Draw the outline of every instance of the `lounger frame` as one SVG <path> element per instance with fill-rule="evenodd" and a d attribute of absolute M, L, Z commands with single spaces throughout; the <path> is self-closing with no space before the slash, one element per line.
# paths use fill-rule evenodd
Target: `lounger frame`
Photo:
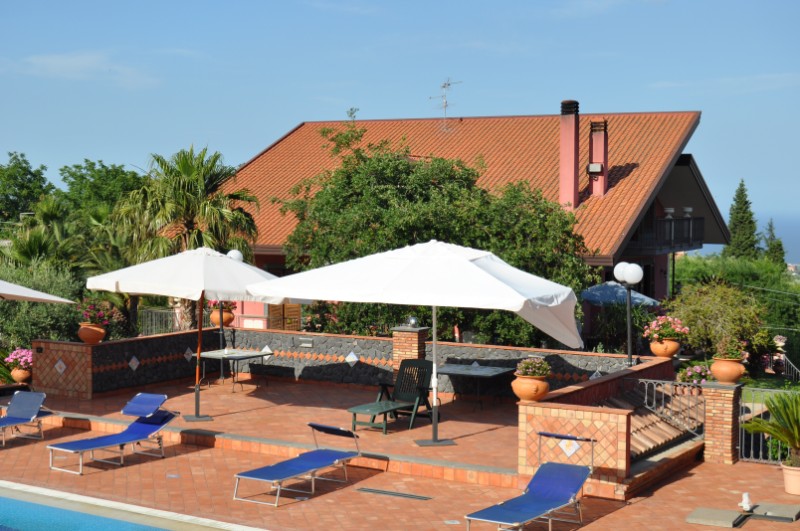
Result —
<path fill-rule="evenodd" d="M 120 433 L 101 436 L 48 446 L 50 469 L 82 476 L 84 464 L 84 454 L 88 452 L 90 460 L 118 466 L 124 466 L 124 447 L 130 445 L 132 454 L 164 458 L 165 454 L 161 430 L 180 414 L 160 407 L 166 399 L 166 395 L 156 395 L 145 393 L 138 393 L 122 410 L 123 414 L 139 417 Z M 56 451 L 78 456 L 78 470 L 54 465 Z M 113 458 L 96 457 L 94 452 L 108 452 L 114 454 Z M 140 446 L 147 450 L 139 450 Z"/>
<path fill-rule="evenodd" d="M 0 431 L 2 431 L 2 446 L 6 447 L 6 430 L 10 430 L 10 437 L 40 440 L 44 440 L 43 428 L 41 418 L 52 415 L 52 411 L 41 405 L 47 397 L 45 393 L 26 391 L 16 391 L 6 409 L 6 416 L 0 418 Z M 21 410 L 17 407 L 21 399 L 24 403 Z M 21 428 L 32 429 L 32 432 L 23 432 Z M 14 399 L 18 401 L 15 405 Z"/>
<path fill-rule="evenodd" d="M 531 522 L 548 522 L 548 530 L 552 531 L 552 522 L 557 521 L 583 525 L 582 511 L 579 494 L 585 482 L 589 477 L 593 468 L 595 439 L 539 431 L 539 461 L 541 464 L 541 448 L 542 438 L 553 438 L 591 443 L 591 466 L 572 465 L 557 463 L 543 463 L 539 468 L 522 495 L 466 516 L 468 531 L 472 520 L 498 524 L 496 529 L 504 531 L 519 530 Z M 543 484 L 555 482 L 564 477 L 569 477 L 577 488 L 563 503 L 533 508 L 535 498 Z M 504 509 L 509 508 L 503 521 L 496 515 L 492 515 L 493 509 Z M 515 518 L 509 518 L 513 514 Z"/>
<path fill-rule="evenodd" d="M 314 495 L 316 480 L 322 480 L 343 483 L 348 482 L 347 469 L 347 463 L 354 458 L 361 455 L 358 443 L 358 436 L 350 430 L 313 423 L 309 423 L 314 439 L 316 449 L 274 464 L 240 473 L 235 475 L 236 480 L 233 496 L 234 500 L 243 501 L 278 507 L 282 490 Z M 357 451 L 348 451 L 320 448 L 317 439 L 317 432 L 344 437 L 352 438 Z M 241 479 L 259 481 L 269 483 L 271 488 L 267 491 L 246 497 L 239 496 L 238 492 Z M 284 487 L 284 483 L 293 480 L 310 481 L 310 489 Z M 343 479 L 332 477 L 323 477 L 319 475 L 322 470 L 341 469 L 343 475 Z M 258 500 L 253 496 L 269 495 L 274 492 L 275 498 L 274 502 Z"/>

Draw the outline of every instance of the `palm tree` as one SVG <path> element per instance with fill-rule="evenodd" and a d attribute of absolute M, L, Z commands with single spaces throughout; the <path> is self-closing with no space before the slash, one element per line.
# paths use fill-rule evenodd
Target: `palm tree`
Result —
<path fill-rule="evenodd" d="M 252 258 L 251 244 L 257 236 L 257 229 L 253 216 L 243 208 L 248 205 L 258 206 L 258 200 L 247 188 L 225 193 L 221 187 L 236 176 L 236 168 L 224 164 L 221 153 L 215 152 L 209 155 L 206 147 L 197 153 L 192 146 L 187 150 L 181 150 L 168 159 L 153 153 L 149 177 L 142 188 L 131 192 L 117 204 L 116 219 L 131 229 L 141 262 L 200 247 L 209 247 L 220 251 L 239 249 L 246 258 Z M 196 324 L 195 313 L 192 309 L 193 303 L 186 303 L 184 313 L 192 327 Z"/>

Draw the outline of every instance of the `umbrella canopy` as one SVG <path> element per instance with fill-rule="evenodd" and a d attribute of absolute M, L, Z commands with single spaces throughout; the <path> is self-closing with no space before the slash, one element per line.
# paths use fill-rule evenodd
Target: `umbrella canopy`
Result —
<path fill-rule="evenodd" d="M 620 284 L 614 281 L 610 281 L 593 286 L 585 290 L 580 294 L 583 300 L 595 306 L 624 305 L 627 303 L 626 296 L 626 288 Z M 635 306 L 656 306 L 661 305 L 659 301 L 632 290 L 631 293 L 631 303 Z"/>
<path fill-rule="evenodd" d="M 576 325 L 574 311 L 577 300 L 573 291 L 569 288 L 514 268 L 490 252 L 434 241 L 372 255 L 248 286 L 251 294 L 263 297 L 270 302 L 322 300 L 433 306 L 433 346 L 434 370 L 432 382 L 434 396 L 433 407 L 434 442 L 436 442 L 437 409 L 436 340 L 436 308 L 440 306 L 506 310 L 514 312 L 541 330 L 569 347 L 580 348 L 583 344 Z"/>
<path fill-rule="evenodd" d="M 248 300 L 257 301 L 261 299 L 248 293 L 244 286 L 253 283 L 278 278 L 254 266 L 242 262 L 209 248 L 199 248 L 163 258 L 157 259 L 96 276 L 87 278 L 87 289 L 145 295 L 160 295 L 197 301 L 201 299 L 232 300 Z"/>
<path fill-rule="evenodd" d="M 74 304 L 74 301 L 72 301 L 12 283 L 0 280 L 0 299 L 7 300 L 58 303 Z"/>
<path fill-rule="evenodd" d="M 199 301 L 198 308 L 198 337 L 195 393 L 196 397 L 196 411 L 195 420 L 200 419 L 199 410 L 199 395 L 200 363 L 202 348 L 202 315 L 204 299 L 260 301 L 259 297 L 249 294 L 246 289 L 247 284 L 278 278 L 269 273 L 232 257 L 208 248 L 198 248 L 167 257 L 154 260 L 96 276 L 87 278 L 87 289 L 143 295 L 159 295 Z"/>

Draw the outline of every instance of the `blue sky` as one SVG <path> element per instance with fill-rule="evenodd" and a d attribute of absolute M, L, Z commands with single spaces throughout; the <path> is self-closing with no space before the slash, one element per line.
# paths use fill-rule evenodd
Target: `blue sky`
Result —
<path fill-rule="evenodd" d="M 693 154 L 725 218 L 739 179 L 744 179 L 761 229 L 773 217 L 790 262 L 800 262 L 798 142 L 800 122 L 800 1 L 695 0 L 381 1 L 354 0 L 264 1 L 225 0 L 115 1 L 4 0 L 0 5 L 0 101 L 4 102 L 0 130 L 0 162 L 8 151 L 24 152 L 33 166 L 46 165 L 49 180 L 60 185 L 58 169 L 87 159 L 147 169 L 151 152 L 167 156 L 192 144 L 223 153 L 228 164 L 243 164 L 302 121 L 345 119 L 347 108 L 358 107 L 361 119 L 442 116 L 440 86 L 448 78 L 455 82 L 448 94 L 448 116 L 557 114 L 561 99 L 578 99 L 583 113 L 700 110 L 702 120 L 686 151 Z"/>

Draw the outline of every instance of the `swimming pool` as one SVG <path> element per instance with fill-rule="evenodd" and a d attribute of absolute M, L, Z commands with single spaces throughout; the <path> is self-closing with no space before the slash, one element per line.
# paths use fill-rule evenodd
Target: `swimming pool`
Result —
<path fill-rule="evenodd" d="M 3 480 L 0 480 L 0 531 L 62 531 L 94 530 L 133 531 L 162 530 L 173 531 L 204 531 L 221 530 L 232 531 L 263 531 L 253 527 L 207 519 L 202 517 L 149 508 Z"/>
<path fill-rule="evenodd" d="M 164 528 L 153 527 L 141 525 L 125 521 L 44 505 L 8 498 L 0 497 L 0 531 L 37 531 L 55 527 L 61 531 L 84 531 L 104 529 L 113 529 L 117 531 L 160 531 Z"/>

